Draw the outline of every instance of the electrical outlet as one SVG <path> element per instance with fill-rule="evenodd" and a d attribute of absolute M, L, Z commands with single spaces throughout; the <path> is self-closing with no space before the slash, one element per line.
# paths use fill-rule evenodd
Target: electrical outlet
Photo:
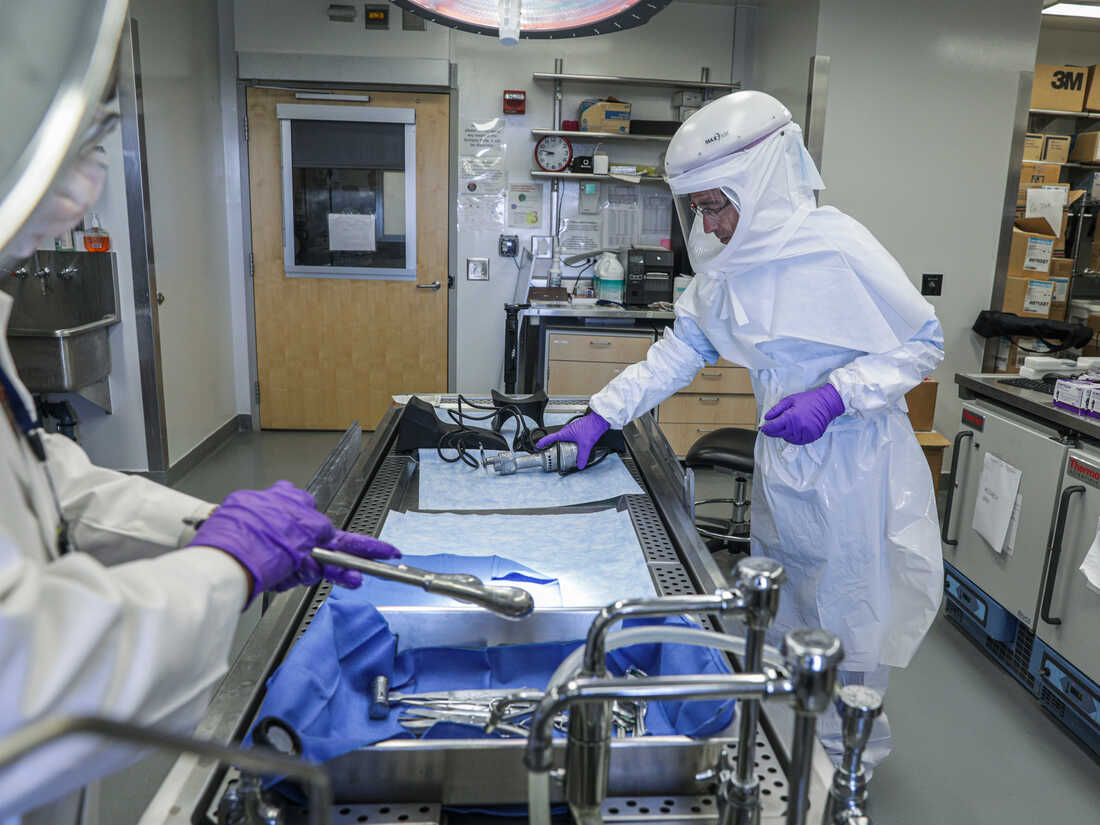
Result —
<path fill-rule="evenodd" d="M 518 235 L 500 235 L 498 242 L 498 252 L 500 256 L 513 258 L 517 257 L 519 248 L 519 239 Z"/>
<path fill-rule="evenodd" d="M 942 289 L 944 274 L 928 274 L 926 273 L 922 275 L 921 290 L 921 294 L 925 296 L 940 296 L 942 293 Z"/>

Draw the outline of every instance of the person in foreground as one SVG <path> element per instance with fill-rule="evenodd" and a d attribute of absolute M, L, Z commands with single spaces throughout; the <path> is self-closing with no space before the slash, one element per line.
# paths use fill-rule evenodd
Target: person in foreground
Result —
<path fill-rule="evenodd" d="M 751 551 L 783 562 L 790 580 L 782 595 L 776 633 L 799 626 L 820 626 L 840 635 L 845 650 L 841 684 L 861 683 L 885 692 L 890 668 L 907 666 L 939 609 L 943 571 L 932 477 L 907 416 L 903 397 L 943 360 L 943 335 L 932 306 L 920 296 L 899 265 L 861 223 L 831 207 L 817 207 L 814 191 L 825 187 L 789 112 L 778 100 L 759 92 L 737 92 L 707 105 L 681 125 L 666 153 L 666 171 L 696 277 L 675 305 L 676 323 L 650 349 L 645 360 L 626 369 L 590 400 L 590 413 L 537 443 L 540 450 L 559 440 L 577 441 L 582 457 L 608 428 L 621 428 L 688 385 L 702 367 L 721 358 L 749 368 L 761 420 L 756 440 Z M 864 761 L 873 766 L 890 754 L 891 742 L 887 718 L 878 721 Z M 839 719 L 834 712 L 821 718 L 821 738 L 835 761 L 841 754 Z"/>
<path fill-rule="evenodd" d="M 399 558 L 396 548 L 372 538 L 336 530 L 308 493 L 283 480 L 265 491 L 235 491 L 218 507 L 143 479 L 94 466 L 76 442 L 42 430 L 31 395 L 19 380 L 5 334 L 13 300 L 0 291 L 0 739 L 36 721 L 58 716 L 97 715 L 189 734 L 198 723 L 215 686 L 223 676 L 239 616 L 258 594 L 331 580 L 344 587 L 358 587 L 361 574 L 320 565 L 309 556 L 315 546 L 371 558 Z M 80 117 L 82 144 L 71 149 L 56 121 L 51 126 L 54 139 L 20 155 L 17 130 L 0 139 L 0 158 L 18 158 L 21 165 L 2 178 L 18 182 L 0 196 L 0 272 L 6 272 L 46 241 L 75 224 L 97 201 L 107 171 L 96 143 L 113 119 L 110 105 L 96 104 L 110 93 L 108 82 L 126 5 L 115 3 L 99 29 L 92 73 L 82 79 L 91 91 L 82 101 L 91 110 Z M 95 822 L 95 784 L 87 792 L 76 789 L 133 761 L 140 753 L 88 737 L 69 737 L 0 770 L 0 823 L 30 823 Z M 31 73 L 6 85 L 0 98 L 34 96 L 36 77 Z M 70 89 L 64 101 L 70 113 L 81 105 L 81 96 Z"/>

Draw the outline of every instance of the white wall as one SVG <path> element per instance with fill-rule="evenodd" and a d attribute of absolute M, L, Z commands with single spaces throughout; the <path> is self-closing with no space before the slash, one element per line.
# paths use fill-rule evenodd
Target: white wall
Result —
<path fill-rule="evenodd" d="M 79 418 L 81 444 L 96 464 L 118 469 L 143 471 L 148 469 L 148 455 L 146 446 L 130 251 L 121 134 L 117 129 L 104 138 L 103 145 L 108 157 L 108 175 L 104 190 L 94 208 L 111 237 L 112 249 L 116 255 L 121 323 L 111 329 L 110 338 L 112 368 L 109 380 L 113 411 L 110 415 L 79 396 L 67 395 Z"/>
<path fill-rule="evenodd" d="M 932 298 L 945 333 L 946 359 L 935 375 L 941 382 L 936 414 L 936 428 L 950 437 L 956 431 L 961 409 L 953 379 L 955 372 L 979 371 L 984 342 L 969 330 L 979 311 L 990 306 L 1020 72 L 1033 70 L 1041 7 L 1033 0 L 924 0 L 821 0 L 817 51 L 832 58 L 822 169 L 827 186 L 822 201 L 848 212 L 869 227 L 919 287 L 921 273 L 944 273 L 943 296 Z"/>
<path fill-rule="evenodd" d="M 756 6 L 753 24 L 755 37 L 752 52 L 750 88 L 766 92 L 783 101 L 800 126 L 805 126 L 809 62 L 816 52 L 819 0 L 761 0 Z"/>
<path fill-rule="evenodd" d="M 500 115 L 501 95 L 506 87 L 527 90 L 527 115 L 509 117 L 506 132 L 509 182 L 529 182 L 534 142 L 529 129 L 551 126 L 552 84 L 533 82 L 531 73 L 553 71 L 555 57 L 563 58 L 565 72 L 698 80 L 702 66 L 709 66 L 712 81 L 729 82 L 734 19 L 732 6 L 674 2 L 645 26 L 610 35 L 565 41 L 524 41 L 510 49 L 491 38 L 458 32 L 454 36 L 453 58 L 458 67 L 460 120 L 484 119 Z M 517 273 L 511 260 L 496 254 L 499 233 L 519 234 L 525 246 L 532 234 L 550 234 L 548 220 L 539 231 L 511 229 L 488 231 L 463 230 L 458 234 L 456 288 L 451 300 L 457 300 L 457 346 L 451 357 L 457 360 L 457 391 L 482 393 L 500 385 L 503 367 L 504 303 L 512 298 Z M 614 94 L 632 103 L 632 117 L 648 119 L 670 119 L 670 89 L 566 84 L 562 118 L 575 119 L 580 99 Z M 604 144 L 612 159 L 656 163 L 662 144 L 634 146 Z M 486 256 L 490 259 L 491 279 L 487 282 L 465 280 L 465 258 Z M 577 184 L 565 184 L 565 213 L 577 194 Z M 543 210 L 548 213 L 549 181 L 544 181 L 547 200 Z"/>
<path fill-rule="evenodd" d="M 363 5 L 356 2 L 357 18 L 352 23 L 334 23 L 327 18 L 328 0 L 234 0 L 236 48 L 240 52 L 275 52 L 288 54 L 347 55 L 377 58 L 447 58 L 449 51 L 450 29 L 428 23 L 425 31 L 402 31 L 402 9 L 390 4 L 390 27 L 388 31 L 365 30 Z"/>
<path fill-rule="evenodd" d="M 161 353 L 170 464 L 176 462 L 237 414 L 227 244 L 227 211 L 219 88 L 218 8 L 216 0 L 194 0 L 185 4 L 168 0 L 134 0 L 130 10 L 139 22 L 153 244 L 158 289 L 167 299 L 159 309 Z"/>
<path fill-rule="evenodd" d="M 1043 21 L 1040 32 L 1036 62 L 1044 64 L 1060 64 L 1088 66 L 1100 63 L 1100 26 L 1093 25 L 1089 28 L 1077 28 L 1081 21 L 1052 20 L 1048 15 Z"/>

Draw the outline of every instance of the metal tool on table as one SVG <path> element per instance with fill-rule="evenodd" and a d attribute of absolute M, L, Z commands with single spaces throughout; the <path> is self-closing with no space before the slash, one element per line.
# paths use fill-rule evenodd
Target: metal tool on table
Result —
<path fill-rule="evenodd" d="M 268 799 L 263 790 L 263 779 L 260 774 L 250 771 L 242 770 L 238 779 L 232 780 L 218 804 L 217 813 L 217 825 L 282 825 L 284 818 L 282 809 Z M 291 726 L 277 717 L 267 716 L 259 721 L 253 729 L 252 734 L 254 744 L 292 758 L 300 758 L 302 753 L 301 740 Z"/>
<path fill-rule="evenodd" d="M 876 690 L 860 685 L 849 685 L 840 689 L 836 702 L 836 708 L 841 718 L 844 753 L 840 763 L 835 770 L 832 784 L 823 814 L 822 825 L 872 825 L 867 812 L 867 777 L 862 764 L 863 752 L 870 738 L 874 723 L 883 711 L 883 698 Z"/>
<path fill-rule="evenodd" d="M 505 452 L 483 459 L 483 467 L 492 467 L 499 475 L 510 475 L 525 469 L 540 469 L 544 472 L 556 472 L 563 475 L 577 470 L 578 452 L 577 444 L 573 442 L 557 442 L 545 451 L 526 455 L 510 452 Z"/>
<path fill-rule="evenodd" d="M 373 577 L 420 587 L 428 592 L 446 596 L 459 601 L 475 604 L 507 619 L 522 619 L 531 614 L 535 608 L 533 596 L 525 590 L 516 587 L 500 585 L 486 585 L 477 577 L 470 574 L 443 574 L 424 570 L 400 563 L 392 564 L 321 548 L 314 548 L 311 554 L 314 559 L 323 564 L 354 570 Z"/>

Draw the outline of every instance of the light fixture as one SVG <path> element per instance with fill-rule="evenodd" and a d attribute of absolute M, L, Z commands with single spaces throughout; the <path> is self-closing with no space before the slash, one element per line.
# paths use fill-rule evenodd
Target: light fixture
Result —
<path fill-rule="evenodd" d="M 1042 14 L 1056 16 L 1061 16 L 1091 18 L 1100 18 L 1100 5 L 1095 5 L 1079 3 L 1074 3 L 1058 2 L 1042 10 Z"/>
<path fill-rule="evenodd" d="M 667 6 L 670 0 L 522 0 L 520 37 L 527 39 L 546 39 L 571 38 L 611 33 L 642 25 Z M 392 0 L 395 4 L 434 23 L 468 32 L 497 37 L 500 23 L 500 3 L 496 0 Z"/>

